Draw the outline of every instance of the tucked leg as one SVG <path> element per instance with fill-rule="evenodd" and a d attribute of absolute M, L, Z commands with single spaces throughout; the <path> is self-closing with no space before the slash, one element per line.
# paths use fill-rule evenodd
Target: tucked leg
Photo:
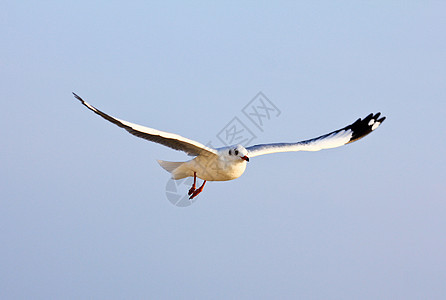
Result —
<path fill-rule="evenodd" d="M 193 192 L 189 199 L 193 199 L 195 197 L 200 193 L 201 193 L 203 189 L 206 182 L 206 180 L 204 180 L 203 184 L 197 189 Z"/>
<path fill-rule="evenodd" d="M 196 188 L 196 172 L 194 172 L 194 180 L 193 184 L 188 193 L 189 196 L 193 194 L 195 192 Z"/>

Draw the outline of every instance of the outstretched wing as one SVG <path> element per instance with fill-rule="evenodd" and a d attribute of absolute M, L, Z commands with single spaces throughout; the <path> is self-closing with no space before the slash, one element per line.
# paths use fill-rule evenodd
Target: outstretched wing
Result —
<path fill-rule="evenodd" d="M 102 112 L 83 100 L 81 97 L 74 93 L 72 94 L 85 106 L 92 111 L 114 124 L 126 130 L 130 133 L 136 136 L 153 142 L 158 143 L 176 150 L 184 151 L 189 155 L 195 156 L 202 155 L 217 155 L 217 150 L 207 147 L 200 143 L 172 133 L 165 132 L 139 125 L 115 118 Z"/>
<path fill-rule="evenodd" d="M 249 157 L 253 157 L 261 155 L 280 152 L 301 151 L 315 151 L 338 147 L 353 142 L 362 138 L 370 133 L 380 126 L 380 125 L 387 117 L 380 117 L 381 113 L 377 113 L 375 114 L 371 114 L 363 119 L 359 119 L 352 124 L 340 129 L 313 139 L 303 141 L 295 143 L 280 143 L 255 145 L 247 148 Z"/>

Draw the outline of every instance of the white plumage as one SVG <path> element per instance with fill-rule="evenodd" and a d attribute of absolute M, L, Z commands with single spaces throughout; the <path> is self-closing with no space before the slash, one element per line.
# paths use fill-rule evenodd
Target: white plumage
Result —
<path fill-rule="evenodd" d="M 345 127 L 313 139 L 298 142 L 286 143 L 261 144 L 245 148 L 241 144 L 217 149 L 210 148 L 198 142 L 188 139 L 176 134 L 161 131 L 115 118 L 99 110 L 85 101 L 73 92 L 75 97 L 86 107 L 105 119 L 126 130 L 130 133 L 141 138 L 164 145 L 173 149 L 182 151 L 196 158 L 185 162 L 171 162 L 158 160 L 159 164 L 167 171 L 171 173 L 173 179 L 179 179 L 189 177 L 194 177 L 194 183 L 189 193 L 191 199 L 197 196 L 202 190 L 206 181 L 224 181 L 238 178 L 243 174 L 250 158 L 271 153 L 299 151 L 317 151 L 341 146 L 355 141 L 365 136 L 380 126 L 386 117 L 380 117 L 380 113 L 368 115 L 365 119 L 360 119 Z M 200 188 L 196 188 L 196 177 L 205 180 Z"/>

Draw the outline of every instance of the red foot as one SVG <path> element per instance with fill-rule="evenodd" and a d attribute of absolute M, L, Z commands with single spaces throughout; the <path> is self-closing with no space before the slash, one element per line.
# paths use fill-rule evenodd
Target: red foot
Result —
<path fill-rule="evenodd" d="M 194 172 L 194 182 L 192 186 L 188 192 L 188 194 L 189 196 L 193 194 L 196 190 L 196 172 Z"/>
<path fill-rule="evenodd" d="M 194 186 L 192 186 L 188 192 L 188 194 L 189 196 L 193 194 L 196 190 L 196 187 Z"/>
<path fill-rule="evenodd" d="M 191 196 L 189 197 L 190 201 L 192 199 L 202 192 L 203 189 L 206 182 L 206 179 L 201 186 L 197 189 L 194 191 L 193 192 Z"/>

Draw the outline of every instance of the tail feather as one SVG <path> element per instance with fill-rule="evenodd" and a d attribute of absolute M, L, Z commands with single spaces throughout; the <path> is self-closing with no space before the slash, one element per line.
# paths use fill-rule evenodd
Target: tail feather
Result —
<path fill-rule="evenodd" d="M 170 173 L 171 173 L 177 168 L 184 163 L 182 162 L 173 162 L 169 161 L 157 160 L 161 167 L 163 168 Z"/>
<path fill-rule="evenodd" d="M 187 165 L 188 162 L 174 162 L 158 160 L 158 162 L 162 168 L 171 173 L 172 178 L 176 180 L 188 177 L 193 175 Z"/>

